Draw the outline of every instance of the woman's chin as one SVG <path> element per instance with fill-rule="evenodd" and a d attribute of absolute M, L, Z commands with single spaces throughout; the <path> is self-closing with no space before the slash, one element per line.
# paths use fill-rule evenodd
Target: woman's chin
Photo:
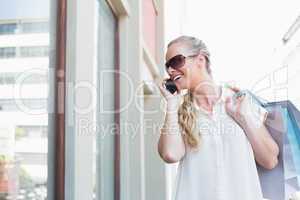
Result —
<path fill-rule="evenodd" d="M 176 87 L 180 90 L 188 89 L 189 88 L 188 85 L 189 87 L 189 82 L 184 78 L 180 78 L 179 80 L 175 81 L 175 83 Z"/>
<path fill-rule="evenodd" d="M 187 89 L 187 87 L 185 85 L 181 84 L 175 84 L 177 88 L 179 91 L 182 90 Z"/>

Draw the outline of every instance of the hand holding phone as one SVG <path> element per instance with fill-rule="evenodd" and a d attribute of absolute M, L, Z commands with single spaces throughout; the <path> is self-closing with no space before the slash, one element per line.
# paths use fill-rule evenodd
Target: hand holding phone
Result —
<path fill-rule="evenodd" d="M 163 79 L 158 86 L 162 95 L 166 99 L 168 107 L 178 107 L 181 101 L 181 96 L 180 92 L 173 81 L 171 80 L 173 79 Z"/>
<path fill-rule="evenodd" d="M 173 93 L 178 92 L 178 90 L 175 84 L 172 79 L 167 79 L 165 83 L 165 86 L 168 91 L 172 94 L 175 94 Z"/>
<path fill-rule="evenodd" d="M 180 97 L 182 97 L 178 89 L 172 79 L 165 79 L 159 86 L 159 88 L 164 98 L 166 99 L 167 103 L 167 110 L 172 112 L 177 113 L 178 107 L 180 106 L 182 98 Z"/>

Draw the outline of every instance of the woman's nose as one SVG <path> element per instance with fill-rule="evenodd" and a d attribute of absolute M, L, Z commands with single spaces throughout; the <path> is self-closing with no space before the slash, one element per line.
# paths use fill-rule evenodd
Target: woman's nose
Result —
<path fill-rule="evenodd" d="M 168 67 L 167 71 L 169 75 L 170 74 L 171 74 L 175 72 L 176 70 L 171 67 Z"/>

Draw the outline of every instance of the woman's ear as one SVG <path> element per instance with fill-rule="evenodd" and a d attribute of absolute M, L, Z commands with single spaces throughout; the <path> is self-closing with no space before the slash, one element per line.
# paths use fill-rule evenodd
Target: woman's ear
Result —
<path fill-rule="evenodd" d="M 197 57 L 196 59 L 202 64 L 204 64 L 206 59 L 205 60 L 205 56 L 200 53 Z"/>
<path fill-rule="evenodd" d="M 206 65 L 206 61 L 205 57 L 201 54 L 199 54 L 196 58 L 196 62 L 197 62 L 199 67 L 202 67 Z"/>

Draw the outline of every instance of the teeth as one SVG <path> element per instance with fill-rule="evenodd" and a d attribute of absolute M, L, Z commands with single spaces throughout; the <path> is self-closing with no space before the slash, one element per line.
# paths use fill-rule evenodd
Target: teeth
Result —
<path fill-rule="evenodd" d="M 181 75 L 178 75 L 174 77 L 174 81 L 179 80 L 177 79 L 181 78 Z"/>

